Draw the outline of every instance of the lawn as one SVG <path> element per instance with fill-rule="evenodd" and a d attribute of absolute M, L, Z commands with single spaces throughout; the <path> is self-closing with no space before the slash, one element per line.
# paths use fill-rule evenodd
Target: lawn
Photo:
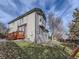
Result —
<path fill-rule="evenodd" d="M 30 46 L 32 43 L 30 43 L 23 41 L 15 41 L 16 44 L 20 47 L 21 47 L 21 48 Z"/>
<path fill-rule="evenodd" d="M 30 43 L 23 41 L 18 41 L 16 42 L 15 42 L 18 46 L 22 48 L 26 55 L 29 59 L 68 59 L 66 58 L 70 55 L 65 51 L 63 51 L 63 47 L 59 45 L 60 46 L 56 45 L 53 47 L 44 46 L 36 44 Z"/>

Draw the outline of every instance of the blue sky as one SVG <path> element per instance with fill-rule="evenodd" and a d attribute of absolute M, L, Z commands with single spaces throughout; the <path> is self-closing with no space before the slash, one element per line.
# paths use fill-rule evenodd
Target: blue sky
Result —
<path fill-rule="evenodd" d="M 64 20 L 64 25 L 66 25 L 68 26 L 65 27 L 69 26 L 67 24 L 70 22 L 71 22 L 72 18 L 72 15 L 75 8 L 79 8 L 79 0 L 0 0 L 0 21 L 1 21 L 6 24 L 10 21 L 17 17 L 18 16 L 28 11 L 33 8 L 37 7 L 42 9 L 45 13 L 46 15 L 50 12 L 54 12 L 55 14 L 56 15 L 62 17 L 63 22 Z"/>

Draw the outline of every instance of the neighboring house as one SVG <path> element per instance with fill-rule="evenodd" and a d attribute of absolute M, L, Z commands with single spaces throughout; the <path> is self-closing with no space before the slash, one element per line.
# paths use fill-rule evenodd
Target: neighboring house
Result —
<path fill-rule="evenodd" d="M 8 23 L 9 24 L 8 28 L 9 26 L 9 33 L 15 32 L 18 31 L 23 31 L 25 35 L 25 39 L 24 40 L 38 43 L 43 43 L 48 41 L 48 30 L 46 30 L 46 18 L 42 10 L 38 8 L 36 8 L 32 9 L 31 11 L 29 11 L 26 13 L 20 16 L 13 20 Z"/>

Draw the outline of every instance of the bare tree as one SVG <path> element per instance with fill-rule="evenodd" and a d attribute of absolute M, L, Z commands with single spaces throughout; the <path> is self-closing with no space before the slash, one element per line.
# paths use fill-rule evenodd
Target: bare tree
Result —
<path fill-rule="evenodd" d="M 50 32 L 52 35 L 52 39 L 57 39 L 57 40 L 62 38 L 64 32 L 63 29 L 63 22 L 61 18 L 56 16 L 52 13 L 49 13 L 48 16 L 48 23 Z"/>
<path fill-rule="evenodd" d="M 5 23 L 4 25 L 1 21 L 0 24 L 0 32 L 1 34 L 5 34 L 6 30 L 7 32 L 7 27 L 5 25 Z"/>

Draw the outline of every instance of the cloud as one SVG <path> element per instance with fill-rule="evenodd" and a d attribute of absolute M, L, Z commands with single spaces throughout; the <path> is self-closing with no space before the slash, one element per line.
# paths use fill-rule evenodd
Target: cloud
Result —
<path fill-rule="evenodd" d="M 0 21 L 6 24 L 7 24 L 7 22 L 11 20 L 12 18 L 13 20 L 12 16 L 6 13 L 1 10 L 0 11 L 0 15 L 1 13 L 0 17 Z"/>
<path fill-rule="evenodd" d="M 0 4 L 0 9 L 6 13 L 7 13 L 13 16 L 16 16 L 20 14 L 20 10 L 21 12 L 23 8 L 23 4 L 21 4 L 20 0 L 6 0 L 8 1 L 4 0 L 0 2 L 4 3 L 2 4 Z M 18 11 L 18 9 L 19 9 L 19 10 Z"/>
<path fill-rule="evenodd" d="M 42 9 L 45 13 L 46 15 L 50 12 L 54 12 L 57 16 L 63 17 L 62 18 L 64 22 L 64 25 L 69 23 L 68 22 L 69 20 L 70 22 L 72 18 L 72 14 L 75 8 L 79 6 L 79 4 L 78 0 L 72 0 L 74 1 L 70 0 L 1 0 L 0 3 L 0 12 L 1 16 L 0 14 L 1 19 L 2 19 L 6 20 L 5 23 L 6 23 L 11 20 L 24 13 L 28 11 L 33 8 L 37 7 Z M 3 20 L 1 21 L 5 22 Z"/>
<path fill-rule="evenodd" d="M 64 12 L 63 16 L 63 20 L 64 20 L 66 24 L 67 24 L 73 20 L 73 17 L 72 16 L 75 8 L 79 8 L 79 4 L 78 0 L 72 0 L 74 1 L 70 0 L 69 1 L 72 6 L 68 8 L 70 9 L 66 10 L 66 12 Z M 66 20 L 67 21 L 65 21 L 65 20 Z"/>

